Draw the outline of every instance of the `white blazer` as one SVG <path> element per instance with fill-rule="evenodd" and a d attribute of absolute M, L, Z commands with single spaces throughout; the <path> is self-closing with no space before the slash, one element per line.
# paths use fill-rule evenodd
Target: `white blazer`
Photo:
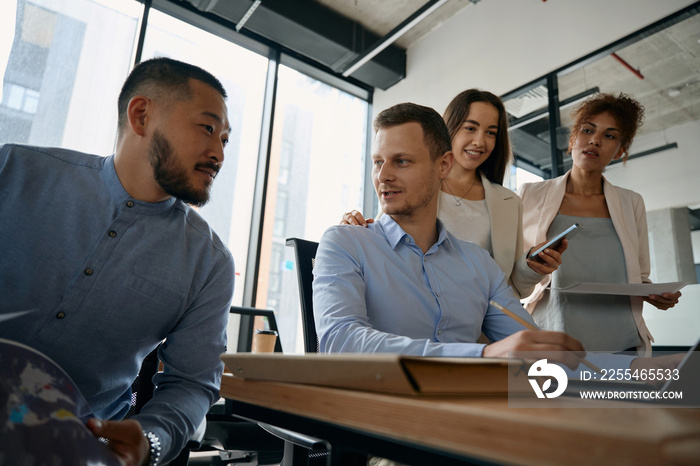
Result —
<path fill-rule="evenodd" d="M 491 242 L 494 259 L 506 276 L 508 283 L 513 289 L 515 295 L 521 298 L 529 296 L 535 288 L 536 284 L 542 280 L 543 276 L 536 273 L 527 265 L 526 257 L 523 253 L 523 205 L 518 195 L 512 191 L 500 185 L 490 182 L 482 173 L 481 178 L 484 188 L 486 204 L 490 220 Z M 438 203 L 438 217 L 444 215 L 439 202 Z M 460 232 L 451 232 L 461 238 Z"/>
<path fill-rule="evenodd" d="M 633 191 L 615 186 L 603 178 L 603 192 L 613 225 L 622 245 L 626 266 L 628 283 L 649 283 L 650 263 L 646 210 L 641 195 Z M 524 184 L 519 191 L 523 206 L 523 226 L 524 250 L 528 250 L 533 246 L 546 240 L 547 231 L 559 210 L 565 194 L 567 180 L 571 171 L 562 176 L 541 182 Z M 642 313 L 643 301 L 642 297 L 630 297 L 633 315 L 642 343 L 637 349 L 640 354 L 650 355 L 653 338 L 645 324 Z M 525 300 L 525 308 L 532 313 L 551 279 L 551 275 L 547 275 L 535 288 L 534 293 Z"/>

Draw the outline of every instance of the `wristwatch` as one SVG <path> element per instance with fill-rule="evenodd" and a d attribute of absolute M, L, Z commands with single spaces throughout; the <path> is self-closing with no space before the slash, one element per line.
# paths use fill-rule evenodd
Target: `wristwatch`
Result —
<path fill-rule="evenodd" d="M 146 438 L 149 442 L 149 455 L 145 464 L 148 466 L 157 466 L 159 463 L 161 451 L 161 444 L 160 440 L 158 436 L 152 432 L 148 432 L 144 431 L 143 433 Z"/>

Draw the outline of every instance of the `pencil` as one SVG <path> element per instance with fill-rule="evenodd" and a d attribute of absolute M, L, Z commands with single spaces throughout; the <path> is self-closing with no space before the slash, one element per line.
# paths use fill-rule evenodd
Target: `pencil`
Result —
<path fill-rule="evenodd" d="M 489 303 L 522 325 L 531 330 L 541 330 L 508 309 L 496 302 L 490 299 Z M 602 373 L 602 370 L 598 367 L 585 359 L 582 359 L 581 362 L 582 363 L 594 371 L 598 373 Z"/>

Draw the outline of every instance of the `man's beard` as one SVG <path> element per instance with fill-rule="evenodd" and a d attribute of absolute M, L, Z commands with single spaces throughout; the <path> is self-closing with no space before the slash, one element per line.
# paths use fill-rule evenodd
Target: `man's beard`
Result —
<path fill-rule="evenodd" d="M 196 190 L 190 185 L 186 170 L 175 156 L 175 151 L 165 136 L 155 129 L 149 151 L 149 161 L 153 168 L 155 180 L 166 193 L 188 204 L 198 207 L 205 205 L 209 199 L 209 191 L 210 183 L 204 190 Z"/>
<path fill-rule="evenodd" d="M 380 199 L 380 205 L 384 213 L 393 216 L 401 216 L 408 217 L 414 214 L 418 210 L 430 204 L 435 196 L 438 195 L 439 187 L 436 188 L 425 183 L 419 190 L 418 198 L 412 203 L 397 206 L 383 205 L 382 204 Z"/>

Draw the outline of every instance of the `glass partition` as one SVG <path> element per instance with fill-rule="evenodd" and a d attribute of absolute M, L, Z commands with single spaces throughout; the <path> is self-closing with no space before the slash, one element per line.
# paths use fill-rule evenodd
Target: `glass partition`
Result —
<path fill-rule="evenodd" d="M 619 41 L 578 60 L 503 97 L 511 122 L 511 133 L 518 166 L 545 178 L 552 177 L 554 162 L 566 171 L 573 165 L 567 150 L 572 107 L 597 92 L 630 94 L 645 107 L 645 120 L 634 140 L 627 163 L 615 161 L 606 168 L 604 175 L 612 184 L 638 192 L 645 201 L 650 243 L 651 279 L 656 282 L 684 281 L 690 284 L 682 290 L 683 296 L 676 307 L 664 313 L 645 303 L 644 316 L 658 346 L 689 345 L 696 343 L 700 320 L 696 311 L 700 300 L 700 214 L 700 190 L 696 187 L 700 173 L 700 160 L 696 153 L 700 131 L 700 79 L 697 72 L 700 66 L 700 9 L 694 4 Z M 558 114 L 552 117 L 545 101 L 554 98 Z M 551 148 L 555 144 L 560 160 L 553 160 Z"/>

